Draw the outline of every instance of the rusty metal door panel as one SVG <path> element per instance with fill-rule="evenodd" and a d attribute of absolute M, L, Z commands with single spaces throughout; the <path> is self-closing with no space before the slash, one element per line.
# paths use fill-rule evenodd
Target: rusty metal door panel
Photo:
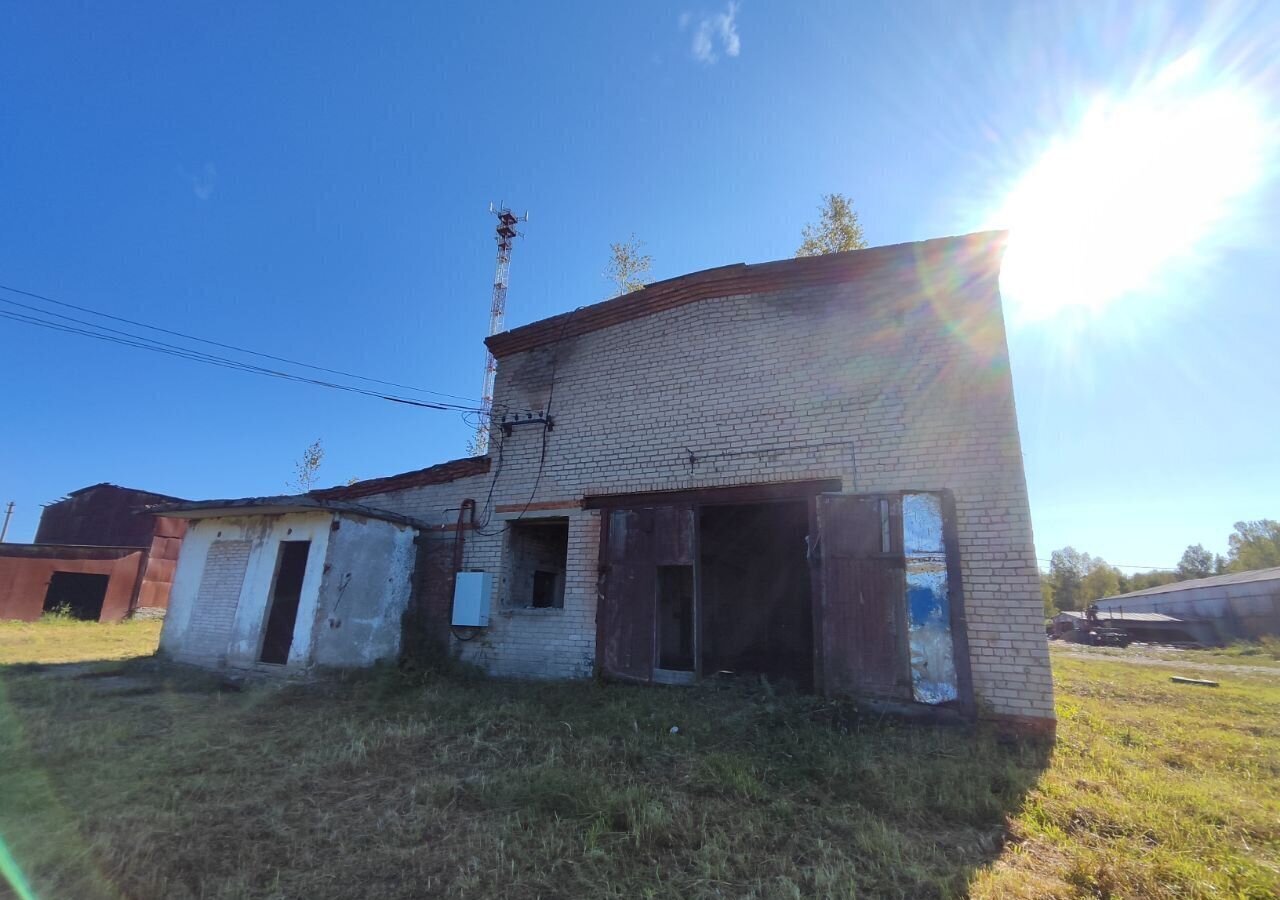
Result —
<path fill-rule="evenodd" d="M 822 580 L 821 602 L 824 687 L 829 694 L 854 693 L 902 699 L 910 697 L 903 618 L 905 594 L 905 563 L 902 552 L 901 502 L 897 495 L 821 496 L 817 502 Z"/>
<path fill-rule="evenodd" d="M 614 509 L 609 512 L 605 558 L 607 567 L 600 607 L 602 645 L 599 649 L 602 670 L 605 675 L 633 680 L 648 681 L 652 679 L 656 601 L 656 567 L 654 561 L 654 509 Z"/>
<path fill-rule="evenodd" d="M 659 566 L 693 565 L 695 556 L 695 517 L 692 505 L 679 505 L 610 509 L 604 533 L 606 544 L 603 555 L 606 568 L 599 608 L 600 624 L 598 631 L 600 661 L 603 674 L 632 680 L 652 681 L 656 653 L 657 575 Z"/>
<path fill-rule="evenodd" d="M 647 561 L 638 564 L 622 563 L 612 565 L 608 574 L 605 603 L 605 645 L 603 649 L 603 666 L 605 674 L 630 680 L 651 681 L 655 648 L 654 639 L 656 619 L 656 567 Z"/>

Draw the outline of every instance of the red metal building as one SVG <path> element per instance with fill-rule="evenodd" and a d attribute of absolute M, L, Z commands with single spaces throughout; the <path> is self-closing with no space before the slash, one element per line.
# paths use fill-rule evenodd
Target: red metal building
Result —
<path fill-rule="evenodd" d="M 79 619 L 117 621 L 140 610 L 161 611 L 167 608 L 173 574 L 186 525 L 185 521 L 147 514 L 146 507 L 178 498 L 104 483 L 83 488 L 44 508 L 34 544 L 0 543 L 0 619 L 37 620 L 44 612 L 62 609 Z"/>

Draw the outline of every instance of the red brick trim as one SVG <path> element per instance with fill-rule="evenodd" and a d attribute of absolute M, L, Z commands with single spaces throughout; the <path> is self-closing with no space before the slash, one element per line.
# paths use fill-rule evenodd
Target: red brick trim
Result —
<path fill-rule="evenodd" d="M 467 477 L 485 474 L 490 470 L 490 459 L 486 456 L 453 460 L 410 472 L 362 481 L 348 485 L 310 491 L 311 496 L 323 499 L 350 500 L 377 494 L 403 490 L 426 485 L 446 483 Z"/>
<path fill-rule="evenodd" d="M 545 501 L 526 505 L 521 503 L 509 504 L 499 504 L 495 506 L 495 512 L 499 514 L 526 511 L 530 512 L 552 510 L 580 509 L 583 505 L 582 500 L 565 500 L 563 501 Z"/>

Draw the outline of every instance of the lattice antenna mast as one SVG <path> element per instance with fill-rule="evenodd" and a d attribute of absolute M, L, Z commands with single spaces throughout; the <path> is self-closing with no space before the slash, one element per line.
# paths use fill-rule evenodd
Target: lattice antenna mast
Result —
<path fill-rule="evenodd" d="M 515 238 L 521 235 L 516 228 L 517 223 L 529 220 L 528 211 L 520 218 L 504 205 L 496 208 L 490 203 L 490 212 L 496 216 L 497 263 L 493 288 L 489 329 L 489 336 L 502 332 L 504 324 L 511 254 Z M 497 363 L 492 353 L 487 353 L 482 398 L 482 412 L 477 428 L 475 444 L 477 454 L 487 453 L 492 420 L 493 395 Z"/>

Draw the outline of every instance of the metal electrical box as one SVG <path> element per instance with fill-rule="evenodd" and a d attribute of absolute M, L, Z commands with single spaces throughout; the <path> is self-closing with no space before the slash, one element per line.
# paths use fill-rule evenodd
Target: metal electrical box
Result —
<path fill-rule="evenodd" d="M 486 572 L 459 572 L 456 576 L 453 603 L 452 625 L 457 626 L 487 626 L 489 622 L 489 610 L 493 581 L 493 574 Z"/>

